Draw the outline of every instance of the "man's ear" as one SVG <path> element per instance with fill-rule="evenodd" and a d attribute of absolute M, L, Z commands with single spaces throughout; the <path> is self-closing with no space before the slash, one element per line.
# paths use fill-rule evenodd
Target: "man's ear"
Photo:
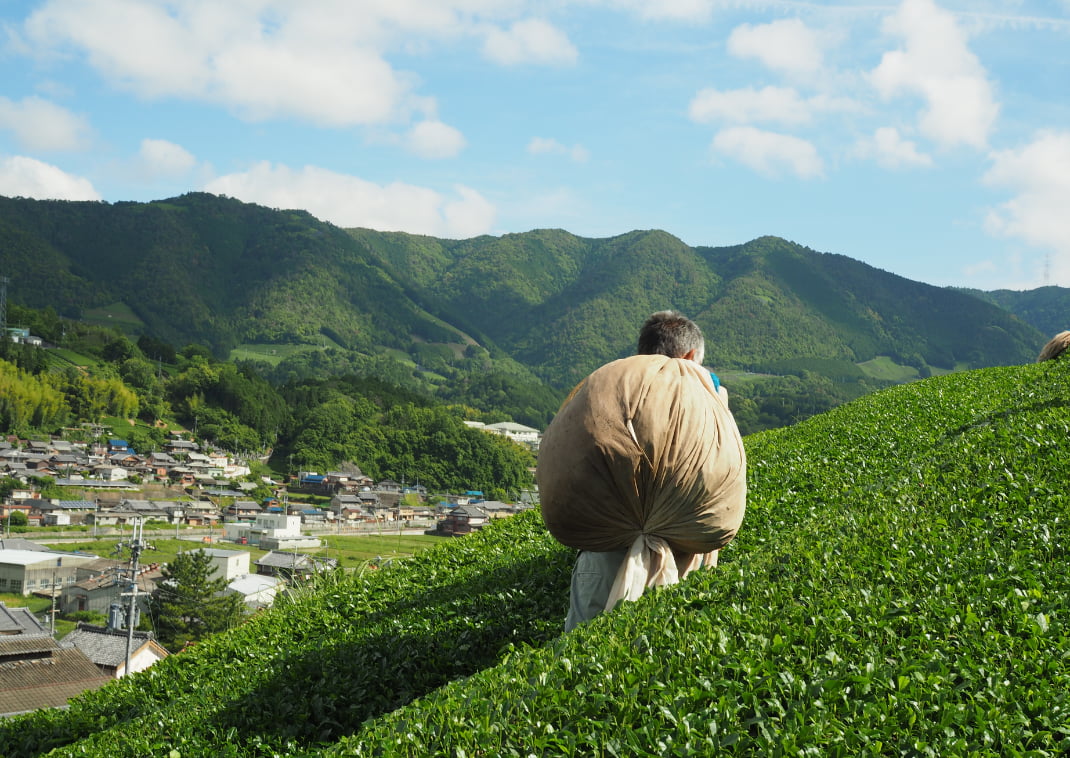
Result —
<path fill-rule="evenodd" d="M 682 359 L 687 360 L 695 361 L 697 353 L 697 349 L 692 349 L 687 352 L 681 356 Z"/>

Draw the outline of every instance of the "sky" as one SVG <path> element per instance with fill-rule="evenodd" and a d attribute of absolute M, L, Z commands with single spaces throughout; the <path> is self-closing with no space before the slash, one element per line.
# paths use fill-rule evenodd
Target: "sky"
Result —
<path fill-rule="evenodd" d="M 583 237 L 606 238 L 638 229 L 663 229 L 692 246 L 727 246 L 774 234 L 820 252 L 838 253 L 919 282 L 991 290 L 1070 285 L 1070 0 L 931 0 L 814 2 L 709 0 L 0 0 L 0 195 L 78 200 L 150 201 L 201 190 L 275 208 L 298 208 L 339 226 L 401 231 L 457 239 L 558 227 Z"/>

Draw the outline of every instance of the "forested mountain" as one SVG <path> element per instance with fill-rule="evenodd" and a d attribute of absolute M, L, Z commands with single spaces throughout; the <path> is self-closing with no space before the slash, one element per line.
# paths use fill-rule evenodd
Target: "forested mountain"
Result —
<path fill-rule="evenodd" d="M 820 253 L 773 236 L 723 248 L 691 247 L 664 231 L 635 231 L 607 239 L 588 239 L 555 229 L 457 241 L 331 226 L 302 211 L 274 210 L 223 197 L 195 193 L 152 203 L 69 202 L 0 198 L 0 248 L 10 301 L 76 318 L 127 316 L 124 331 L 177 344 L 204 343 L 218 356 L 249 360 L 277 383 L 313 376 L 352 374 L 377 377 L 445 399 L 501 412 L 527 424 L 545 424 L 568 388 L 600 364 L 632 352 L 638 324 L 652 311 L 672 307 L 693 316 L 708 335 L 707 363 L 719 371 L 758 372 L 809 381 L 775 385 L 776 409 L 762 408 L 770 392 L 754 389 L 753 378 L 736 383 L 737 411 L 761 427 L 763 414 L 791 418 L 808 415 L 878 386 L 883 379 L 858 367 L 879 358 L 902 371 L 891 382 L 946 370 L 1030 362 L 1050 335 L 992 303 L 966 293 L 913 282 L 840 255 Z M 822 398 L 803 409 L 800 397 Z"/>
<path fill-rule="evenodd" d="M 1036 289 L 1023 291 L 1002 289 L 988 292 L 971 289 L 962 289 L 961 291 L 987 301 L 1000 307 L 1017 316 L 1022 320 L 1036 327 L 1043 333 L 1049 337 L 1070 328 L 1070 288 L 1055 286 L 1045 286 Z"/>

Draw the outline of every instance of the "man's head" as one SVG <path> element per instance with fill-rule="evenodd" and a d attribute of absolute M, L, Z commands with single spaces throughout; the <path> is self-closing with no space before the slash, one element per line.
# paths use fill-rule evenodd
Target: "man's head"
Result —
<path fill-rule="evenodd" d="M 692 321 L 677 311 L 667 310 L 654 313 L 646 321 L 641 328 L 638 341 L 637 354 L 657 354 L 675 358 L 689 359 L 701 364 L 704 359 L 704 339 L 700 328 Z"/>

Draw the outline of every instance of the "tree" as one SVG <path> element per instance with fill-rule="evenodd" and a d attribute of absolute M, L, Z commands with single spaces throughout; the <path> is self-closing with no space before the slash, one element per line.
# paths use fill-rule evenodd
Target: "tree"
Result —
<path fill-rule="evenodd" d="M 149 607 L 160 641 L 171 651 L 176 651 L 211 634 L 232 628 L 241 620 L 242 602 L 239 595 L 226 592 L 227 581 L 223 578 L 213 578 L 214 568 L 210 558 L 202 549 L 179 554 L 161 570 L 163 575 L 156 592 L 151 596 Z"/>

